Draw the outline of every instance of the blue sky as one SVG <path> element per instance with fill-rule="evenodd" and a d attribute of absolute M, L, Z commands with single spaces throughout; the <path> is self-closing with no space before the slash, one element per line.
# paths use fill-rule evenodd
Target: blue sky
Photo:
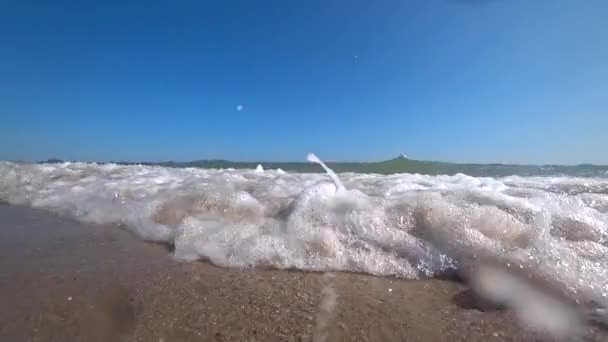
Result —
<path fill-rule="evenodd" d="M 540 163 L 608 163 L 608 0 L 552 0 L 286 1 L 179 1 L 155 2 L 100 1 L 96 2 L 19 0 L 0 3 L 0 159 L 37 160 L 53 157 L 82 160 L 186 160 L 212 158 L 243 160 L 303 160 L 310 150 L 327 160 L 379 160 L 405 153 L 412 158 L 454 161 Z"/>

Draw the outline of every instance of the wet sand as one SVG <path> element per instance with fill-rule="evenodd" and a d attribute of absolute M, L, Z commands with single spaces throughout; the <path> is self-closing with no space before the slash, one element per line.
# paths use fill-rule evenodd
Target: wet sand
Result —
<path fill-rule="evenodd" d="M 520 327 L 511 312 L 481 305 L 464 285 L 448 280 L 411 281 L 338 272 L 333 279 L 323 274 L 278 270 L 243 270 L 219 268 L 205 262 L 184 263 L 173 260 L 166 246 L 141 241 L 120 227 L 85 224 L 39 210 L 0 204 L 0 341 L 343 341 L 527 341 L 552 340 L 547 336 Z M 589 341 L 607 341 L 608 332 L 589 325 L 583 339 Z M 327 303 L 334 298 L 325 290 L 332 283 L 336 306 Z"/>

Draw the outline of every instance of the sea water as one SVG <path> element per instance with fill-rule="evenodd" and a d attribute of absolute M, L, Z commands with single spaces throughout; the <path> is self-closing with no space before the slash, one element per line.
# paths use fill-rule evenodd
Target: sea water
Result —
<path fill-rule="evenodd" d="M 169 243 L 175 247 L 174 257 L 187 261 L 204 259 L 223 267 L 273 267 L 279 269 L 292 268 L 310 271 L 348 271 L 413 279 L 437 276 L 451 270 L 467 270 L 480 261 L 490 259 L 517 270 L 539 274 L 562 292 L 578 300 L 598 303 L 605 308 L 608 300 L 608 179 L 567 177 L 472 177 L 462 174 L 451 176 L 428 176 L 416 174 L 383 175 L 346 173 L 337 175 L 327 168 L 328 174 L 285 173 L 281 170 L 223 170 L 87 163 L 23 164 L 0 162 L 0 201 L 46 209 L 87 222 L 123 224 L 143 239 Z M 313 154 L 307 159 L 321 163 Z"/>

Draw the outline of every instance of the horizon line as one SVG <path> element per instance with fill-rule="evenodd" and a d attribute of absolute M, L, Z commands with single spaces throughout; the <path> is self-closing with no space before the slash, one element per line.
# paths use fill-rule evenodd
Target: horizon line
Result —
<path fill-rule="evenodd" d="M 37 163 L 62 162 L 106 163 L 129 164 L 151 164 L 174 163 L 184 163 L 203 162 L 218 161 L 236 163 L 263 164 L 310 164 L 304 158 L 299 161 L 246 160 L 236 160 L 220 158 L 209 158 L 185 160 L 157 160 L 149 161 L 141 160 L 137 161 L 129 160 L 88 160 L 66 159 L 52 157 L 45 160 L 3 160 L 5 161 L 19 163 Z M 367 164 L 380 163 L 402 158 L 406 160 L 417 162 L 453 164 L 484 165 L 522 166 L 590 166 L 608 167 L 608 164 L 582 163 L 561 164 L 557 163 L 536 163 L 484 162 L 473 162 L 430 160 L 408 158 L 405 154 L 401 154 L 392 158 L 369 161 L 342 161 L 321 159 L 326 163 L 338 163 L 346 164 L 350 163 L 361 164 Z"/>

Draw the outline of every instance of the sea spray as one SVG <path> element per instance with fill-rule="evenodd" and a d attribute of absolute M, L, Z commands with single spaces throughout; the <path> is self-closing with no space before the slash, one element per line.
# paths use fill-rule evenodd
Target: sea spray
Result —
<path fill-rule="evenodd" d="M 574 339 L 580 335 L 583 325 L 579 314 L 572 304 L 567 302 L 556 294 L 552 294 L 538 284 L 534 284 L 521 272 L 517 273 L 507 268 L 494 265 L 483 264 L 478 266 L 471 275 L 470 279 L 474 289 L 482 296 L 496 303 L 500 303 L 512 309 L 519 320 L 526 326 L 539 331 L 548 333 L 561 340 Z"/>
<path fill-rule="evenodd" d="M 325 273 L 324 276 L 325 285 L 322 289 L 319 304 L 319 308 L 316 316 L 312 342 L 324 342 L 328 339 L 330 331 L 330 323 L 334 316 L 334 311 L 336 304 L 337 295 L 334 287 L 335 275 L 331 273 Z M 320 164 L 324 169 L 333 181 L 337 190 L 336 195 L 346 196 L 346 190 L 336 174 L 329 168 L 317 157 L 313 153 L 309 153 L 307 157 L 308 161 Z"/>
<path fill-rule="evenodd" d="M 334 172 L 334 171 L 327 167 L 315 154 L 311 153 L 310 152 L 307 156 L 307 160 L 310 162 L 316 163 L 322 166 L 322 167 L 330 177 L 336 186 L 337 190 L 340 191 L 346 190 L 345 189 L 342 183 Z"/>

